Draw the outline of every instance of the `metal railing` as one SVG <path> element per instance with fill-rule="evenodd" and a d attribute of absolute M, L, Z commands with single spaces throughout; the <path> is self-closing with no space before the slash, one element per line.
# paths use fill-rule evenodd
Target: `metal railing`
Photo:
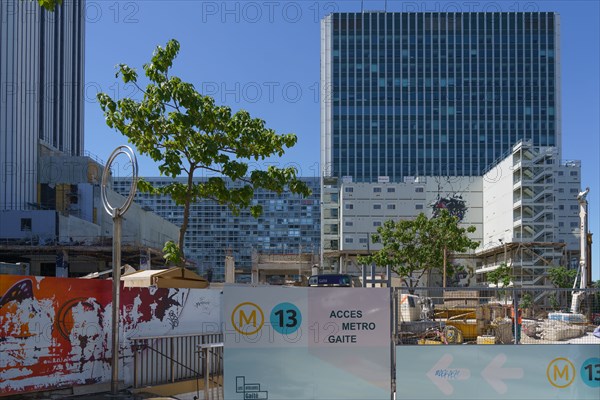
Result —
<path fill-rule="evenodd" d="M 215 399 L 224 399 L 223 380 L 223 342 L 219 343 L 213 343 L 202 345 L 200 345 L 198 350 L 201 356 L 203 368 L 203 371 L 210 371 L 210 373 L 204 375 L 204 400 Z"/>
<path fill-rule="evenodd" d="M 198 382 L 203 378 L 205 385 L 205 399 L 210 399 L 215 392 L 210 390 L 210 386 L 217 386 L 216 394 L 217 398 L 222 390 L 223 358 L 223 347 L 222 343 L 223 337 L 221 333 L 142 337 L 132 338 L 132 348 L 134 356 L 133 387 L 138 388 L 166 384 L 193 379 L 197 379 L 197 391 L 199 391 Z"/>

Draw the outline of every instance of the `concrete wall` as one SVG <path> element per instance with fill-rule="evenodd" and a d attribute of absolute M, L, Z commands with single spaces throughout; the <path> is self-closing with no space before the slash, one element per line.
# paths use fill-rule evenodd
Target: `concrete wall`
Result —
<path fill-rule="evenodd" d="M 103 168 L 100 164 L 88 157 L 66 156 L 58 156 L 53 155 L 40 157 L 39 162 L 39 183 L 54 184 L 66 183 L 71 184 L 85 183 L 100 184 L 102 179 Z"/>
<path fill-rule="evenodd" d="M 124 216 L 122 226 L 122 237 L 123 243 L 136 244 L 162 249 L 166 241 L 170 240 L 177 241 L 179 233 L 179 227 L 172 223 L 160 217 L 152 212 L 143 210 L 138 204 L 133 203 Z M 95 203 L 98 210 L 98 218 L 102 234 L 108 237 L 112 237 L 113 227 L 113 220 L 106 212 L 101 204 L 98 193 Z M 107 197 L 110 204 L 114 207 L 120 207 L 125 203 L 126 198 L 111 190 L 107 190 Z"/>
<path fill-rule="evenodd" d="M 76 385 L 110 382 L 112 283 L 108 280 L 97 280 L 3 275 L 0 281 L 0 296 L 8 299 L 8 304 L 0 308 L 0 324 L 3 328 L 2 359 L 0 366 L 0 394 L 5 395 L 17 395 L 29 392 L 67 388 Z M 132 337 L 186 335 L 221 332 L 221 289 L 169 289 L 121 288 L 120 322 L 121 331 L 119 380 L 131 386 L 134 372 L 133 362 Z M 14 298 L 15 288 L 21 288 L 19 298 Z"/>
<path fill-rule="evenodd" d="M 498 246 L 502 245 L 499 240 L 508 243 L 513 241 L 513 176 L 512 172 L 513 164 L 513 158 L 511 154 L 483 176 L 483 221 L 485 221 L 483 228 L 482 242 L 481 247 L 486 248 L 492 246 Z"/>
<path fill-rule="evenodd" d="M 579 206 L 577 196 L 583 189 L 581 186 L 581 163 L 577 161 L 571 161 L 564 163 L 557 167 L 555 175 L 555 195 L 556 201 L 555 205 L 556 227 L 556 231 L 560 240 L 564 240 L 567 246 L 567 250 L 579 251 L 580 247 L 579 239 L 580 235 L 580 229 Z"/>
<path fill-rule="evenodd" d="M 376 232 L 378 226 L 389 220 L 412 219 L 422 212 L 430 218 L 436 206 L 443 207 L 448 207 L 450 203 L 459 205 L 465 209 L 459 213 L 465 226 L 476 226 L 476 231 L 470 236 L 474 240 L 481 241 L 483 236 L 482 177 L 427 177 L 413 182 L 395 183 L 343 183 L 340 192 L 340 247 L 342 251 L 377 250 L 381 249 L 381 244 L 369 242 L 367 247 L 367 237 Z"/>
<path fill-rule="evenodd" d="M 56 222 L 56 211 L 50 210 L 34 210 L 30 211 L 16 210 L 14 211 L 0 211 L 0 239 L 7 239 L 30 240 L 37 238 L 41 241 L 51 241 L 55 239 L 57 227 Z M 26 229 L 29 223 L 25 220 L 31 220 L 31 230 Z"/>
<path fill-rule="evenodd" d="M 100 227 L 94 223 L 72 216 L 59 214 L 58 213 L 59 223 L 59 243 L 66 244 L 72 241 L 81 242 L 85 244 L 91 244 L 97 241 L 100 236 Z"/>

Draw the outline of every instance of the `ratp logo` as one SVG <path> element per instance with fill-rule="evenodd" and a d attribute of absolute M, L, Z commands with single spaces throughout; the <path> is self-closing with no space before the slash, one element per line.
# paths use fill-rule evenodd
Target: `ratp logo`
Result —
<path fill-rule="evenodd" d="M 234 328 L 240 334 L 248 336 L 257 333 L 262 327 L 264 323 L 264 314 L 261 308 L 256 304 L 249 302 L 245 302 L 237 305 L 234 309 L 231 315 L 231 321 Z"/>
<path fill-rule="evenodd" d="M 574 365 L 571 361 L 565 358 L 556 358 L 550 362 L 547 368 L 546 374 L 549 381 L 554 387 L 559 388 L 565 388 L 569 386 L 573 383 L 576 374 Z"/>

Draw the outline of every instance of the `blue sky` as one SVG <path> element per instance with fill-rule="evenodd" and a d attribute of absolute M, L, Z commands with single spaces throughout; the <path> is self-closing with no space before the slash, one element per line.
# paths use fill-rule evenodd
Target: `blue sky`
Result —
<path fill-rule="evenodd" d="M 88 0 L 86 8 L 86 72 L 85 149 L 105 160 L 116 146 L 127 143 L 123 136 L 107 127 L 95 97 L 100 90 L 118 98 L 140 96 L 133 88 L 114 78 L 116 64 L 123 63 L 141 69 L 142 64 L 148 61 L 155 47 L 175 38 L 181 42 L 181 50 L 175 65 L 174 73 L 191 82 L 203 93 L 212 95 L 218 103 L 230 105 L 234 110 L 242 108 L 267 121 L 267 125 L 280 133 L 294 132 L 298 137 L 298 144 L 281 159 L 272 161 L 280 165 L 296 165 L 303 176 L 317 176 L 319 169 L 319 105 L 320 19 L 333 11 L 361 11 L 361 1 L 211 1 L 189 0 Z M 560 14 L 561 26 L 563 159 L 582 160 L 582 187 L 590 186 L 590 229 L 594 234 L 593 278 L 600 279 L 600 10 L 599 1 L 409 1 L 387 0 L 388 11 L 555 11 Z M 140 157 L 140 174 L 144 176 L 159 176 L 158 167 L 151 161 Z M 365 1 L 364 10 L 384 10 L 386 1 Z"/>

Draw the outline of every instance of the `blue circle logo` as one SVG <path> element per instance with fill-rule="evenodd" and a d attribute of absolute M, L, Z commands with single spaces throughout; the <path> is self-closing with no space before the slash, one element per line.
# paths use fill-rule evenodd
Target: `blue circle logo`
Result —
<path fill-rule="evenodd" d="M 589 358 L 583 363 L 580 371 L 582 380 L 586 385 L 595 388 L 600 387 L 600 358 Z"/>
<path fill-rule="evenodd" d="M 275 331 L 283 335 L 288 335 L 297 331 L 301 324 L 302 318 L 300 310 L 293 303 L 285 302 L 277 305 L 273 308 L 270 314 L 270 322 Z"/>

